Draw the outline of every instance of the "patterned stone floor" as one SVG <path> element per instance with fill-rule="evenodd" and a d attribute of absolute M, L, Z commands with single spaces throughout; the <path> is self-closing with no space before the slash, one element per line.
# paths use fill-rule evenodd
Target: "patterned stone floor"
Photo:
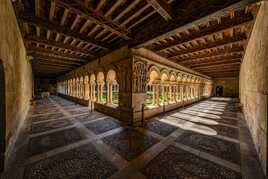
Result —
<path fill-rule="evenodd" d="M 227 98 L 211 98 L 193 105 L 157 116 L 146 122 L 143 127 L 132 128 L 111 117 L 98 112 L 90 112 L 88 108 L 56 96 L 53 96 L 46 100 L 40 100 L 35 108 L 30 109 L 27 119 L 20 134 L 12 154 L 7 163 L 7 170 L 1 178 L 20 179 L 65 179 L 126 178 L 140 179 L 147 178 L 156 178 L 163 179 L 167 178 L 194 179 L 204 178 L 211 179 L 237 179 L 246 178 L 251 179 L 255 178 L 262 179 L 262 172 L 247 128 L 241 114 L 236 110 L 234 100 Z"/>

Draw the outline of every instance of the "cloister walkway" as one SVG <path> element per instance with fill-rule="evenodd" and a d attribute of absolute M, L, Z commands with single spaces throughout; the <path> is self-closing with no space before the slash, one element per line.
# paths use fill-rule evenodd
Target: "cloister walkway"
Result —
<path fill-rule="evenodd" d="M 79 105 L 56 96 L 52 96 L 48 99 L 38 101 L 37 107 L 31 109 L 21 134 L 18 138 L 14 152 L 8 162 L 8 171 L 4 174 L 3 178 L 29 179 L 46 178 L 64 179 L 83 178 L 175 178 L 228 178 L 232 179 L 245 178 L 262 178 L 259 164 L 249 132 L 241 115 L 236 109 L 233 99 L 225 98 L 212 98 L 195 104 L 183 109 L 179 109 L 153 118 L 142 127 L 132 128 L 111 117 L 98 112 L 90 112 L 88 108 Z"/>

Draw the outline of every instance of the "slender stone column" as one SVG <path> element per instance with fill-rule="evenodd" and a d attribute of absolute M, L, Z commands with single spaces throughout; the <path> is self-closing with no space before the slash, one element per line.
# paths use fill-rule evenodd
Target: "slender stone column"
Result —
<path fill-rule="evenodd" d="M 159 95 L 159 89 L 160 85 L 158 84 L 156 84 L 156 104 L 159 105 L 160 104 Z"/>
<path fill-rule="evenodd" d="M 161 89 L 162 101 L 164 105 L 165 99 L 165 89 L 163 84 L 160 85 Z"/>
<path fill-rule="evenodd" d="M 86 80 L 85 82 L 84 87 L 84 93 L 85 91 L 84 95 L 84 99 L 87 100 L 89 99 L 89 84 Z"/>
<path fill-rule="evenodd" d="M 172 102 L 172 84 L 169 84 L 168 87 L 169 92 L 168 93 L 168 103 Z"/>
<path fill-rule="evenodd" d="M 106 86 L 107 91 L 106 89 L 107 92 L 106 97 L 106 102 L 107 104 L 111 104 L 110 99 L 110 82 L 107 81 Z"/>
<path fill-rule="evenodd" d="M 111 82 L 109 85 L 109 92 L 110 90 L 109 97 L 109 101 L 112 105 L 113 92 L 113 85 Z"/>
<path fill-rule="evenodd" d="M 152 84 L 152 104 L 155 105 L 156 103 L 156 88 L 155 84 Z"/>
<path fill-rule="evenodd" d="M 104 84 L 100 84 L 100 98 L 99 102 L 101 103 L 102 102 L 103 92 L 103 88 Z"/>

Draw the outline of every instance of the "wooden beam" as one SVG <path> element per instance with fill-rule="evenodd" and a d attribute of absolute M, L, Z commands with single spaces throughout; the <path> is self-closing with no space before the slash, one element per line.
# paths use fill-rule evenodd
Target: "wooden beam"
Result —
<path fill-rule="evenodd" d="M 83 64 L 76 62 L 69 61 L 62 59 L 63 60 L 48 58 L 50 59 L 44 58 L 42 58 L 34 57 L 33 61 L 34 60 L 35 60 L 47 62 L 58 64 L 68 64 L 74 66 L 80 66 Z"/>
<path fill-rule="evenodd" d="M 76 59 L 73 61 L 77 61 L 77 59 L 81 59 L 81 61 L 87 61 L 90 59 L 86 58 L 83 57 L 82 59 L 80 56 L 68 54 L 58 51 L 57 51 L 50 49 L 41 48 L 33 47 L 29 47 L 28 49 L 27 47 L 27 52 L 31 53 L 35 52 L 40 53 L 51 53 L 51 54 L 60 56 L 70 58 Z"/>
<path fill-rule="evenodd" d="M 114 18 L 114 21 L 119 21 L 120 19 L 121 18 L 133 8 L 142 0 L 134 0 L 131 4 L 120 13 Z"/>
<path fill-rule="evenodd" d="M 64 67 L 73 69 L 76 67 L 73 65 L 71 65 L 59 63 L 53 62 L 54 63 L 49 62 L 41 61 L 37 59 L 33 61 L 32 64 L 39 65 L 48 65 L 60 67 Z"/>
<path fill-rule="evenodd" d="M 81 18 L 80 15 L 77 15 L 71 26 L 71 30 L 73 30 L 80 19 Z"/>
<path fill-rule="evenodd" d="M 150 7 L 150 4 L 148 4 L 144 6 L 132 15 L 121 23 L 123 24 L 121 25 L 125 26 L 131 21 L 135 18 L 137 17 L 148 8 Z"/>
<path fill-rule="evenodd" d="M 71 70 L 74 68 L 70 67 L 66 67 L 58 66 L 51 64 L 33 64 L 33 66 L 40 67 L 45 67 L 49 69 L 57 69 L 55 70 L 60 69 L 67 70 Z"/>
<path fill-rule="evenodd" d="M 130 40 L 132 38 L 128 36 L 128 34 L 129 32 L 125 29 L 122 28 L 122 27 L 115 23 L 111 20 L 102 16 L 101 14 L 96 12 L 91 6 L 84 6 L 83 2 L 79 0 L 57 0 L 58 5 L 62 7 L 70 10 L 77 14 L 82 16 L 87 20 L 91 21 L 91 22 L 99 25 L 116 34 L 126 40 Z"/>
<path fill-rule="evenodd" d="M 103 6 L 105 4 L 106 0 L 100 0 L 100 1 L 97 6 L 96 9 L 97 12 L 100 11 L 100 10 Z"/>
<path fill-rule="evenodd" d="M 54 31 L 52 32 L 63 34 L 63 35 L 71 37 L 80 41 L 83 41 L 89 43 L 102 49 L 106 51 L 110 48 L 106 45 L 107 44 L 95 40 L 94 38 L 88 37 L 85 36 L 72 30 L 68 30 L 67 28 L 63 27 L 58 27 L 60 26 L 51 22 L 45 21 L 42 19 L 36 17 L 28 16 L 23 16 L 22 19 L 25 22 L 32 25 L 37 26 L 38 26 L 47 30 Z"/>
<path fill-rule="evenodd" d="M 56 6 L 56 0 L 51 0 L 51 2 L 49 3 L 51 3 L 49 15 L 49 21 L 53 21 L 53 19 L 55 14 Z"/>
<path fill-rule="evenodd" d="M 63 27 L 65 23 L 69 13 L 69 10 L 68 9 L 64 9 L 64 12 L 60 22 L 61 27 L 62 25 Z"/>
<path fill-rule="evenodd" d="M 174 54 L 170 57 L 167 58 L 171 59 L 175 59 L 180 56 L 185 55 L 189 55 L 193 53 L 202 53 L 204 51 L 210 50 L 214 50 L 218 48 L 225 48 L 223 47 L 237 44 L 245 43 L 246 41 L 243 37 L 242 39 L 244 40 L 239 40 L 235 38 L 229 38 L 231 39 L 226 39 L 209 44 L 206 46 L 200 46 L 199 48 L 191 49 L 187 49 L 181 52 L 179 52 L 176 54 Z"/>
<path fill-rule="evenodd" d="M 243 56 L 243 51 L 239 51 L 235 52 L 228 52 L 220 54 L 215 54 L 217 55 L 211 54 L 210 54 L 207 56 L 199 58 L 198 57 L 196 58 L 187 58 L 184 60 L 179 61 L 180 64 L 187 65 L 191 65 L 195 63 L 204 63 L 212 61 L 221 60 L 226 60 L 230 58 L 242 58 Z"/>
<path fill-rule="evenodd" d="M 109 17 L 114 11 L 117 7 L 126 2 L 124 1 L 126 0 L 119 0 L 115 1 L 115 2 L 110 9 L 106 12 L 104 16 L 107 17 Z"/>
<path fill-rule="evenodd" d="M 206 30 L 202 32 L 202 31 L 198 33 L 194 33 L 194 35 L 183 38 L 176 40 L 174 40 L 158 48 L 153 49 L 155 50 L 159 53 L 164 51 L 170 48 L 173 48 L 183 43 L 188 43 L 200 40 L 216 35 L 224 33 L 230 31 L 234 29 L 242 28 L 244 26 L 248 26 L 252 20 L 251 18 L 250 22 L 248 19 L 245 23 L 245 19 L 244 22 L 237 24 L 238 25 L 231 24 L 228 26 L 223 26 L 217 25 L 220 27 L 217 27 L 213 26 L 210 30 Z"/>
<path fill-rule="evenodd" d="M 138 48 L 147 46 L 155 42 L 168 37 L 176 35 L 178 33 L 183 32 L 188 29 L 195 28 L 193 27 L 198 26 L 201 24 L 205 24 L 217 18 L 227 16 L 231 13 L 230 12 L 236 11 L 244 8 L 249 5 L 254 4 L 258 1 L 255 0 L 243 0 L 239 2 L 225 8 L 216 12 L 201 18 L 193 21 L 189 23 L 184 25 L 180 24 L 177 25 L 178 27 L 171 30 L 165 33 L 154 37 L 144 41 L 136 45 L 135 48 Z"/>
<path fill-rule="evenodd" d="M 230 72 L 231 70 L 231 72 L 235 71 L 239 71 L 240 69 L 239 65 L 238 67 L 231 67 L 227 69 L 221 68 L 207 69 L 201 69 L 197 71 L 203 73 L 205 74 L 208 74 L 212 72 Z"/>
<path fill-rule="evenodd" d="M 44 58 L 48 59 L 50 58 L 64 60 L 62 59 L 76 62 L 87 62 L 87 61 L 80 59 L 71 58 L 58 55 L 55 55 L 51 53 L 41 52 L 33 51 L 31 51 L 27 53 L 28 55 L 40 58 Z"/>
<path fill-rule="evenodd" d="M 197 71 L 201 69 L 208 69 L 218 67 L 226 67 L 239 65 L 242 63 L 240 62 L 234 62 L 232 63 L 228 62 L 230 63 L 215 64 L 205 65 L 207 66 L 194 67 L 193 69 L 197 70 Z"/>
<path fill-rule="evenodd" d="M 207 61 L 202 63 L 196 62 L 198 63 L 193 63 L 187 67 L 191 68 L 202 67 L 210 65 L 226 64 L 236 62 L 241 62 L 241 59 L 243 58 L 235 58 L 231 57 L 231 58 L 222 59 L 211 61 Z"/>
<path fill-rule="evenodd" d="M 215 41 L 211 43 L 205 44 L 207 45 L 201 45 L 197 47 L 193 48 L 191 48 L 179 51 L 180 52 L 173 53 L 173 54 L 168 56 L 168 58 L 171 58 L 185 54 L 187 54 L 195 52 L 200 52 L 200 51 L 209 49 L 216 48 L 219 46 L 223 46 L 229 44 L 233 44 L 237 42 L 246 41 L 247 38 L 244 36 L 238 36 L 236 37 L 227 37 L 221 40 Z"/>
<path fill-rule="evenodd" d="M 67 49 L 73 51 L 74 51 L 87 55 L 92 58 L 96 58 L 96 56 L 92 54 L 88 51 L 81 48 L 77 48 L 77 47 L 66 44 L 64 44 L 50 40 L 43 39 L 29 36 L 26 36 L 25 39 L 26 41 L 31 42 L 38 43 L 46 45 L 48 45 L 58 48 L 62 48 Z"/>
<path fill-rule="evenodd" d="M 166 2 L 168 1 L 160 0 L 145 0 L 163 17 L 166 21 L 168 21 L 172 19 L 172 14 L 171 10 L 172 10 L 171 6 Z"/>
<path fill-rule="evenodd" d="M 175 60 L 177 60 L 177 62 L 186 63 L 191 63 L 191 61 L 199 60 L 201 61 L 210 58 L 216 58 L 221 56 L 236 54 L 236 53 L 243 54 L 244 52 L 243 46 L 238 48 L 232 48 L 218 49 L 214 51 L 205 51 L 201 53 L 196 54 L 192 54 L 189 56 L 181 56 Z"/>
<path fill-rule="evenodd" d="M 35 15 L 38 17 L 40 17 L 41 13 L 41 0 L 35 0 Z"/>

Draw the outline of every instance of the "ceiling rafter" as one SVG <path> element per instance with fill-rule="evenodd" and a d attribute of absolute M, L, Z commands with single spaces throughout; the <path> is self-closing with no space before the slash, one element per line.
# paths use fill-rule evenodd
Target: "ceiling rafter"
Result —
<path fill-rule="evenodd" d="M 35 51 L 31 52 L 28 52 L 28 55 L 35 56 L 42 56 L 46 58 L 62 59 L 71 61 L 82 62 L 86 62 L 88 61 L 80 58 L 72 58 L 60 55 L 57 55 L 50 53 Z"/>
<path fill-rule="evenodd" d="M 163 17 L 166 21 L 168 21 L 172 19 L 172 10 L 171 10 L 172 8 L 171 7 L 166 1 L 162 0 L 146 0 L 148 3 L 149 4 Z"/>
<path fill-rule="evenodd" d="M 238 40 L 235 38 L 230 38 L 233 39 L 228 42 L 226 42 L 226 40 L 218 42 L 214 44 L 208 44 L 208 46 L 204 47 L 206 46 L 201 46 L 198 50 L 194 49 L 186 50 L 184 52 L 180 52 L 176 54 L 173 54 L 172 57 L 168 57 L 171 59 L 173 59 L 183 55 L 184 55 L 188 54 L 187 55 L 195 53 L 200 53 L 204 51 L 213 50 L 214 50 L 218 48 L 224 48 L 226 46 L 245 43 L 246 41 L 244 37 L 243 36 L 242 40 Z"/>
<path fill-rule="evenodd" d="M 78 52 L 82 54 L 88 55 L 91 58 L 96 58 L 96 56 L 92 54 L 91 53 L 90 51 L 86 50 L 73 46 L 67 44 L 63 44 L 55 41 L 43 39 L 34 37 L 27 36 L 25 37 L 26 41 L 38 43 L 46 45 L 49 45 L 57 48 L 61 48 L 69 50 Z"/>
<path fill-rule="evenodd" d="M 234 29 L 239 28 L 243 28 L 241 27 L 250 25 L 251 20 L 246 22 L 245 22 L 235 25 L 223 26 L 219 29 L 221 30 L 215 30 L 215 27 L 213 28 L 209 31 L 198 33 L 194 33 L 196 34 L 187 38 L 182 39 L 178 39 L 178 41 L 173 41 L 164 45 L 162 47 L 155 49 L 158 53 L 170 48 L 172 48 L 178 46 L 179 44 L 192 42 L 205 39 L 205 38 L 210 37 L 216 35 L 222 35 L 222 33 L 227 32 L 229 32 Z M 234 34 L 230 34 L 230 36 L 234 36 Z"/>
<path fill-rule="evenodd" d="M 90 60 L 88 58 L 75 55 L 73 55 L 65 53 L 58 51 L 54 51 L 50 49 L 43 48 L 37 47 L 29 47 L 27 50 L 27 52 L 31 52 L 44 53 L 49 53 L 51 54 L 60 56 L 65 57 L 76 59 L 80 59 L 86 61 Z"/>
<path fill-rule="evenodd" d="M 237 62 L 241 62 L 241 58 L 229 58 L 231 59 L 223 60 L 215 61 L 203 63 L 198 63 L 198 65 L 197 65 L 187 66 L 191 68 L 196 68 L 209 66 L 212 65 L 223 65 Z"/>
<path fill-rule="evenodd" d="M 207 69 L 219 67 L 226 67 L 239 65 L 242 63 L 238 61 L 238 62 L 227 63 L 217 64 L 209 64 L 205 66 L 194 67 L 192 68 L 198 70 L 203 69 Z"/>
<path fill-rule="evenodd" d="M 244 53 L 239 52 L 236 52 L 232 53 L 227 53 L 223 55 L 218 55 L 209 57 L 201 58 L 197 58 L 190 60 L 186 61 L 182 61 L 181 64 L 188 66 L 193 66 L 201 64 L 206 63 L 212 62 L 220 60 L 220 61 L 222 60 L 226 60 L 234 58 L 241 58 L 242 60 L 243 54 Z"/>
<path fill-rule="evenodd" d="M 39 61 L 49 62 L 52 63 L 50 62 L 57 64 L 67 64 L 76 66 L 80 66 L 82 64 L 80 63 L 71 61 L 67 61 L 63 59 L 62 60 L 50 58 L 49 59 L 45 58 L 42 58 L 41 56 L 41 58 L 37 56 L 36 58 L 34 55 L 32 61 L 38 60 Z"/>
<path fill-rule="evenodd" d="M 141 39 L 144 41 L 140 42 L 137 42 L 137 44 L 133 46 L 135 46 L 135 48 L 145 47 L 155 42 L 168 37 L 173 36 L 179 33 L 184 32 L 195 27 L 200 25 L 201 24 L 209 24 L 209 22 L 217 18 L 221 17 L 230 16 L 230 12 L 233 12 L 238 10 L 245 9 L 246 6 L 256 5 L 256 1 L 254 0 L 243 0 L 241 1 L 236 3 L 225 8 L 208 15 L 200 18 L 197 17 L 197 19 L 191 22 L 187 23 L 183 25 L 183 24 L 178 23 L 177 28 L 176 27 L 171 30 L 170 31 L 168 27 L 164 28 L 167 29 L 167 32 L 160 34 L 162 35 L 157 35 L 153 37 L 146 37 L 151 39 L 147 40 L 145 38 Z"/>
<path fill-rule="evenodd" d="M 80 41 L 85 41 L 83 42 L 89 43 L 95 46 L 107 51 L 109 48 L 107 45 L 101 42 L 96 41 L 95 39 L 90 37 L 86 37 L 83 35 L 72 30 L 68 30 L 68 29 L 64 27 L 60 27 L 56 24 L 51 22 L 46 21 L 40 18 L 31 16 L 23 16 L 22 19 L 25 22 L 32 25 L 40 27 L 44 29 L 52 31 L 56 33 L 62 34 L 66 36 L 68 36 L 74 39 L 76 39 Z"/>
<path fill-rule="evenodd" d="M 132 38 L 128 36 L 128 34 L 129 32 L 125 29 L 111 20 L 106 18 L 99 13 L 94 10 L 91 6 L 84 6 L 83 2 L 79 0 L 57 0 L 57 4 L 62 7 L 70 10 L 77 14 L 82 16 L 87 20 L 88 20 L 97 25 L 103 26 L 103 27 L 126 40 L 130 40 Z"/>

